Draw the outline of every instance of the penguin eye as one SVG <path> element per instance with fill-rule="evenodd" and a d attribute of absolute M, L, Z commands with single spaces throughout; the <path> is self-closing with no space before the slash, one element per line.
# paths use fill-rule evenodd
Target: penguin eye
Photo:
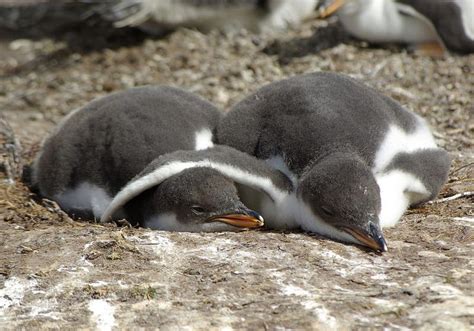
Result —
<path fill-rule="evenodd" d="M 329 209 L 328 207 L 322 206 L 321 209 L 323 213 L 327 216 L 334 216 L 334 212 Z"/>
<path fill-rule="evenodd" d="M 200 214 L 204 213 L 205 211 L 203 207 L 196 205 L 194 206 L 192 206 L 191 209 L 192 212 L 197 215 Z"/>

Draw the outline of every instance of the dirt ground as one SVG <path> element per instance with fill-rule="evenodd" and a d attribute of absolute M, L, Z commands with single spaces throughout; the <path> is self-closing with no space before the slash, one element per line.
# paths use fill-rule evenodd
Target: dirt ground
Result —
<path fill-rule="evenodd" d="M 322 70 L 343 72 L 374 86 L 426 118 L 434 130 L 437 142 L 449 151 L 453 159 L 449 180 L 436 202 L 409 210 L 396 227 L 384 230 L 390 251 L 378 255 L 358 247 L 334 242 L 312 234 L 257 231 L 206 234 L 172 233 L 72 221 L 52 203 L 36 198 L 18 181 L 10 185 L 3 173 L 0 183 L 0 329 L 125 329 L 139 327 L 150 329 L 349 329 L 368 328 L 379 329 L 466 330 L 474 328 L 474 205 L 474 56 L 447 55 L 439 58 L 425 57 L 398 46 L 379 48 L 349 39 L 334 22 L 311 21 L 295 30 L 273 36 L 258 36 L 244 32 L 203 34 L 197 31 L 182 29 L 160 38 L 150 38 L 134 30 L 112 31 L 74 29 L 53 37 L 37 36 L 33 38 L 3 33 L 0 43 L 0 113 L 10 124 L 23 148 L 21 155 L 24 163 L 30 162 L 41 141 L 64 115 L 94 98 L 114 91 L 145 84 L 165 84 L 183 87 L 210 100 L 225 110 L 249 92 L 266 83 L 296 74 Z M 6 164 L 11 144 L 3 135 L 2 163 Z"/>

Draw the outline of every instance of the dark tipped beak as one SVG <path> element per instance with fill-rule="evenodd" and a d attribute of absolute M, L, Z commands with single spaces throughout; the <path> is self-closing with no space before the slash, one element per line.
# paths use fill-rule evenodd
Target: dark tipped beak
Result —
<path fill-rule="evenodd" d="M 264 226 L 264 220 L 262 216 L 256 212 L 252 210 L 246 209 L 241 209 L 236 212 L 222 215 L 215 216 L 208 220 L 211 222 L 222 222 L 236 227 L 249 229 L 252 228 L 258 228 Z"/>
<path fill-rule="evenodd" d="M 322 18 L 326 18 L 333 14 L 338 10 L 345 4 L 345 0 L 332 0 L 330 4 L 319 10 L 319 17 Z"/>
<path fill-rule="evenodd" d="M 380 227 L 372 222 L 369 222 L 368 230 L 363 230 L 357 227 L 352 227 L 342 226 L 341 229 L 351 235 L 363 245 L 368 247 L 376 251 L 386 252 L 388 250 L 386 242 L 381 231 Z"/>

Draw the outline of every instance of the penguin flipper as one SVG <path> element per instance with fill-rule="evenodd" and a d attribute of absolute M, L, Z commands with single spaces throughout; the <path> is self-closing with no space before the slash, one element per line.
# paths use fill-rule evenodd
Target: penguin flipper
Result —
<path fill-rule="evenodd" d="M 407 188 L 407 193 L 412 193 L 413 198 L 409 202 L 410 206 L 412 206 L 435 198 L 446 181 L 451 162 L 451 160 L 448 154 L 445 150 L 438 148 L 432 148 L 428 149 L 424 149 L 411 153 L 401 153 L 395 156 L 388 168 L 391 169 L 399 169 L 415 176 L 423 185 L 427 192 L 427 194 L 422 194 L 415 189 Z"/>
<path fill-rule="evenodd" d="M 101 222 L 106 222 L 110 220 L 113 215 L 131 200 L 147 190 L 158 185 L 170 177 L 180 173 L 187 169 L 201 167 L 208 167 L 218 171 L 223 175 L 231 179 L 237 183 L 264 192 L 274 201 L 280 201 L 293 189 L 291 181 L 280 171 L 273 169 L 264 162 L 249 155 L 226 146 L 216 146 L 210 149 L 194 151 L 178 151 L 166 154 L 159 157 L 153 161 L 139 174 L 121 189 L 111 202 L 101 217 Z"/>

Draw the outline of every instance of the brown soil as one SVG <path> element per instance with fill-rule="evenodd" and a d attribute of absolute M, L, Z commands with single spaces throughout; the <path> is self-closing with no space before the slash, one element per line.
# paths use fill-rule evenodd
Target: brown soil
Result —
<path fill-rule="evenodd" d="M 18 181 L 11 185 L 3 176 L 0 183 L 0 329 L 39 328 L 117 328 L 210 329 L 290 329 L 409 328 L 462 330 L 474 328 L 473 242 L 474 212 L 472 195 L 425 205 L 409 211 L 395 227 L 385 231 L 390 251 L 381 255 L 305 233 L 282 233 L 263 231 L 206 234 L 172 233 L 77 222 L 70 219 L 51 202 L 40 200 Z M 180 86 L 203 96 L 225 109 L 259 86 L 294 74 L 322 70 L 332 70 L 352 75 L 379 89 L 426 118 L 433 128 L 439 144 L 451 153 L 453 160 L 449 181 L 439 198 L 474 191 L 474 55 L 433 58 L 417 55 L 398 47 L 376 48 L 350 40 L 334 25 L 313 21 L 295 30 L 279 35 L 277 39 L 242 32 L 225 34 L 216 31 L 208 34 L 182 29 L 160 39 L 146 38 L 134 31 L 111 32 L 98 30 L 93 34 L 75 31 L 53 38 L 20 39 L 16 36 L 6 36 L 0 42 L 0 110 L 23 145 L 23 162 L 30 162 L 41 140 L 64 115 L 94 98 L 118 90 L 145 84 L 166 84 Z M 0 168 L 15 163 L 5 146 L 12 140 L 2 126 L 0 141 L 3 147 Z"/>

